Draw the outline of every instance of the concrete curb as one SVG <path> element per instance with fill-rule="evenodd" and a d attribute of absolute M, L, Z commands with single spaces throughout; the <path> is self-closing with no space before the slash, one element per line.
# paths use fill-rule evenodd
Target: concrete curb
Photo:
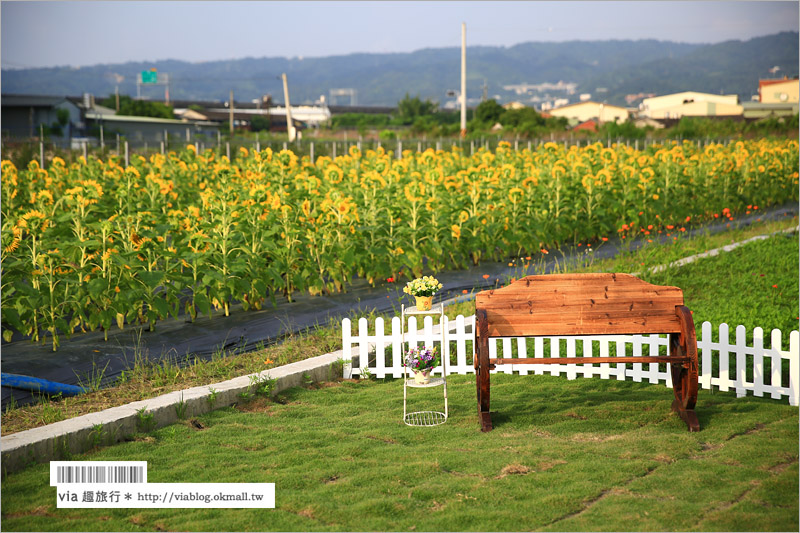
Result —
<path fill-rule="evenodd" d="M 99 444 L 107 445 L 124 440 L 138 431 L 151 430 L 170 425 L 180 420 L 178 416 L 178 409 L 182 401 L 185 408 L 183 418 L 189 418 L 240 402 L 240 393 L 250 392 L 253 380 L 267 378 L 276 380 L 272 394 L 303 384 L 309 378 L 315 382 L 329 380 L 341 376 L 341 371 L 334 376 L 334 366 L 345 358 L 343 350 L 334 352 L 253 374 L 239 377 L 219 383 L 172 392 L 155 398 L 139 401 L 5 436 L 0 439 L 3 476 L 23 469 L 32 463 L 66 459 L 72 455 L 84 452 Z M 215 396 L 213 402 L 211 388 Z"/>

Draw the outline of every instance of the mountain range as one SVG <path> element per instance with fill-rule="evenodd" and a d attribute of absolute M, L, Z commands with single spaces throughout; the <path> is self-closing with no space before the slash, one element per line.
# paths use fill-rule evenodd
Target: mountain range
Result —
<path fill-rule="evenodd" d="M 510 46 L 473 46 L 467 48 L 467 92 L 469 104 L 478 103 L 483 94 L 502 103 L 517 100 L 529 105 L 558 98 L 577 101 L 580 94 L 590 94 L 592 100 L 626 106 L 626 94 L 665 94 L 687 90 L 738 95 L 745 102 L 757 93 L 759 79 L 774 77 L 768 69 L 779 65 L 778 76 L 798 76 L 798 32 L 783 32 L 769 36 L 704 45 L 652 40 L 573 41 L 558 43 L 531 42 Z M 330 103 L 350 104 L 348 96 L 332 100 L 330 89 L 355 89 L 357 105 L 393 106 L 407 94 L 449 105 L 456 103 L 451 92 L 460 88 L 460 47 L 424 49 L 408 53 L 365 53 L 313 58 L 250 57 L 241 59 L 195 63 L 173 60 L 73 67 L 2 70 L 2 93 L 11 94 L 79 95 L 86 92 L 102 98 L 116 91 L 136 97 L 138 73 L 155 68 L 161 77 L 168 75 L 170 99 L 226 101 L 232 89 L 235 101 L 250 101 L 270 93 L 276 102 L 284 101 L 280 73 L 287 73 L 292 104 L 314 103 L 324 94 Z M 165 85 L 141 85 L 141 97 L 164 100 Z"/>

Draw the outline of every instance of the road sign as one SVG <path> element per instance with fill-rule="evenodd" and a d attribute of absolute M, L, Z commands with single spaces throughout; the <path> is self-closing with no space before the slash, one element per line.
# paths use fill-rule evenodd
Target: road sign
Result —
<path fill-rule="evenodd" d="M 143 84 L 155 84 L 158 82 L 157 75 L 158 73 L 155 71 L 141 71 L 141 79 Z"/>

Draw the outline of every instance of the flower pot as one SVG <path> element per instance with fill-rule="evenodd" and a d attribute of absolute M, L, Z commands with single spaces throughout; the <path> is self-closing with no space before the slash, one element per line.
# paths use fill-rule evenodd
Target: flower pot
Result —
<path fill-rule="evenodd" d="M 430 311 L 432 307 L 433 296 L 415 296 L 416 302 L 416 306 L 417 310 L 422 311 Z"/>
<path fill-rule="evenodd" d="M 415 383 L 421 385 L 429 383 L 430 379 L 430 375 L 431 369 L 427 369 L 420 371 L 414 371 L 414 375 Z"/>

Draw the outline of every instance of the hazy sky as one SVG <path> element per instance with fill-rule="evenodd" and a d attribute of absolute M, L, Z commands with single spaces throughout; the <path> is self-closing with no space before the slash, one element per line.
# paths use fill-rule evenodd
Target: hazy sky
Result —
<path fill-rule="evenodd" d="M 512 45 L 529 41 L 632 39 L 650 38 L 692 43 L 713 43 L 733 39 L 743 40 L 788 30 L 798 31 L 798 0 L 759 2 L 727 1 L 698 2 L 694 1 L 657 2 L 653 1 L 513 1 L 509 2 L 465 1 L 426 2 L 340 1 L 247 1 L 243 2 L 191 1 L 151 2 L 147 1 L 45 2 L 3 0 L 1 7 L 0 47 L 2 68 L 23 68 L 176 59 L 194 62 L 247 57 L 306 57 L 340 55 L 355 52 L 408 52 L 428 47 L 460 47 L 461 21 L 467 24 L 467 45 Z"/>

